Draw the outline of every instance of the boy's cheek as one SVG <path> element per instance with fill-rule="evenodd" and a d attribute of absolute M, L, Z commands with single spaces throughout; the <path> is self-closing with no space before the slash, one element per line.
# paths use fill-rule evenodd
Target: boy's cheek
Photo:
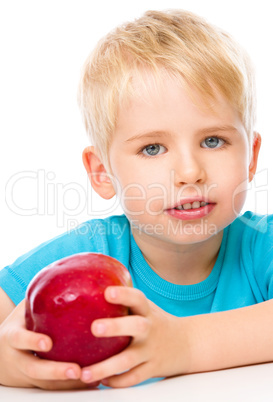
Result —
<path fill-rule="evenodd" d="M 237 188 L 233 195 L 232 204 L 233 211 L 237 217 L 239 215 L 244 205 L 247 195 L 247 191 L 248 190 Z"/>
<path fill-rule="evenodd" d="M 164 204 L 164 200 L 162 194 L 151 195 L 143 186 L 137 185 L 139 186 L 135 186 L 134 192 L 132 188 L 124 192 L 121 199 L 121 204 L 124 211 L 128 214 L 134 216 L 139 216 L 147 213 L 150 214 L 155 214 L 162 210 Z"/>

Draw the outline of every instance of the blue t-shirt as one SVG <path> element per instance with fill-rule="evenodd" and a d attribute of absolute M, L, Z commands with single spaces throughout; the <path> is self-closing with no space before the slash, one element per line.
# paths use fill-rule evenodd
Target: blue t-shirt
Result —
<path fill-rule="evenodd" d="M 216 262 L 209 276 L 202 282 L 192 285 L 178 285 L 165 281 L 152 270 L 145 260 L 131 233 L 130 225 L 125 215 L 112 216 L 106 219 L 96 219 L 85 222 L 73 230 L 43 244 L 19 258 L 12 264 L 0 270 L 0 285 L 16 305 L 25 297 L 27 285 L 36 273 L 49 264 L 61 258 L 80 252 L 98 252 L 114 257 L 127 267 L 132 277 L 134 287 L 143 291 L 147 298 L 169 313 L 178 316 L 186 316 L 227 310 L 252 305 L 273 298 L 273 215 L 264 216 L 256 215 L 251 212 L 247 212 L 224 229 L 222 242 Z"/>

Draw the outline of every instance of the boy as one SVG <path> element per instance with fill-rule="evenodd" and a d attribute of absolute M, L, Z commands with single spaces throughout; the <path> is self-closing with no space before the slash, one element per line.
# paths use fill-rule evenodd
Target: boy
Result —
<path fill-rule="evenodd" d="M 238 218 L 245 200 L 247 183 L 254 178 L 261 141 L 259 133 L 254 132 L 255 114 L 254 78 L 248 56 L 228 35 L 191 13 L 176 10 L 167 12 L 148 12 L 141 18 L 118 28 L 103 39 L 85 64 L 80 86 L 79 99 L 87 130 L 94 144 L 83 151 L 83 160 L 93 187 L 105 200 L 117 195 L 124 209 L 124 215 L 90 221 L 71 232 L 45 243 L 0 272 L 1 325 L 0 330 L 0 383 L 4 385 L 61 389 L 86 387 L 100 381 L 105 385 L 116 387 L 132 386 L 150 378 L 221 369 L 273 360 L 273 326 L 270 318 L 273 313 L 272 260 L 272 216 L 256 216 L 251 211 Z M 133 314 L 124 318 L 97 320 L 90 329 L 97 336 L 131 335 L 133 339 L 129 347 L 118 355 L 92 366 L 81 369 L 75 364 L 40 360 L 28 351 L 49 350 L 53 342 L 46 336 L 26 331 L 24 325 L 24 292 L 33 275 L 54 260 L 82 251 L 94 251 L 108 254 L 120 260 L 130 271 L 135 288 L 109 287 L 104 294 L 108 302 L 128 305 Z"/>

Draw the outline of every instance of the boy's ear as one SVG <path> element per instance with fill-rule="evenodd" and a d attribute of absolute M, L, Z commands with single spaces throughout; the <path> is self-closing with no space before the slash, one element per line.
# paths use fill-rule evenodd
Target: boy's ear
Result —
<path fill-rule="evenodd" d="M 255 132 L 254 135 L 253 143 L 252 148 L 252 156 L 251 161 L 249 167 L 249 181 L 250 183 L 253 179 L 256 172 L 257 167 L 258 157 L 261 145 L 261 137 L 259 133 Z"/>
<path fill-rule="evenodd" d="M 110 178 L 101 160 L 93 146 L 89 146 L 84 149 L 82 156 L 83 162 L 93 189 L 104 199 L 109 199 L 113 197 L 116 193 Z"/>

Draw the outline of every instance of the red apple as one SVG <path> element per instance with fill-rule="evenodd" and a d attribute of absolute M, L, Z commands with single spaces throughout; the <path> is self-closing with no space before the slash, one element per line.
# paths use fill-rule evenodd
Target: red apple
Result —
<path fill-rule="evenodd" d="M 98 338 L 91 333 L 91 324 L 95 319 L 124 316 L 129 313 L 128 308 L 124 306 L 108 303 L 103 296 L 106 287 L 115 285 L 122 286 L 132 286 L 130 275 L 127 269 L 118 261 L 111 257 L 95 253 L 80 253 L 59 260 L 41 270 L 31 281 L 26 292 L 26 304 L 25 319 L 27 329 L 49 335 L 53 342 L 53 348 L 48 352 L 36 352 L 39 357 L 57 361 L 70 362 L 75 362 L 84 367 L 103 360 L 123 350 L 129 343 L 131 338 L 127 336 L 108 337 Z"/>

